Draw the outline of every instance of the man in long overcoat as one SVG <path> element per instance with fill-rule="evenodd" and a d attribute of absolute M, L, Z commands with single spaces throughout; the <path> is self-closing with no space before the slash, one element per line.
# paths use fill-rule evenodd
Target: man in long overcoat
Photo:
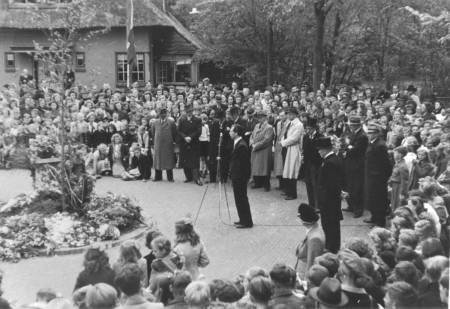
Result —
<path fill-rule="evenodd" d="M 184 168 L 184 173 L 186 178 L 185 183 L 194 181 L 197 185 L 201 186 L 203 185 L 199 177 L 200 157 L 200 144 L 199 140 L 202 130 L 202 123 L 200 118 L 193 116 L 193 112 L 194 108 L 191 106 L 186 106 L 185 111 L 187 115 L 179 119 L 178 133 L 180 144 L 180 167 Z"/>
<path fill-rule="evenodd" d="M 152 123 L 151 131 L 154 143 L 154 159 L 155 177 L 152 181 L 162 181 L 162 170 L 166 170 L 168 181 L 173 182 L 173 169 L 175 165 L 174 158 L 174 145 L 177 135 L 177 131 L 175 122 L 173 118 L 167 116 L 167 109 L 161 109 L 160 114 L 160 118 L 156 120 Z"/>
<path fill-rule="evenodd" d="M 305 181 L 309 205 L 317 210 L 318 210 L 317 199 L 317 180 L 319 169 L 322 163 L 322 159 L 316 147 L 317 140 L 322 137 L 321 133 L 317 131 L 317 123 L 316 119 L 308 118 L 305 125 L 306 129 L 306 133 L 303 139 L 303 149 L 305 172 Z"/>
<path fill-rule="evenodd" d="M 372 123 L 368 127 L 368 133 L 369 144 L 366 152 L 365 163 L 365 179 L 364 183 L 365 187 L 364 194 L 365 207 L 371 212 L 372 218 L 363 220 L 366 223 L 373 224 L 384 228 L 386 223 L 385 213 L 389 203 L 388 198 L 388 193 L 387 184 L 392 172 L 392 167 L 389 159 L 387 146 L 381 135 L 381 127 L 377 124 Z"/>
<path fill-rule="evenodd" d="M 337 156 L 332 150 L 332 143 L 330 137 L 322 137 L 317 142 L 317 147 L 322 158 L 323 158 L 323 162 L 320 168 L 317 183 L 317 191 L 318 203 L 320 210 L 322 227 L 324 231 L 326 240 L 324 248 L 333 253 L 337 253 L 340 248 L 341 239 L 340 234 L 340 222 L 343 218 L 341 207 L 341 197 L 342 189 L 341 185 L 344 177 L 344 166 L 341 158 Z"/>
<path fill-rule="evenodd" d="M 270 191 L 271 156 L 272 154 L 272 145 L 274 134 L 273 127 L 267 122 L 267 114 L 263 112 L 258 112 L 257 117 L 259 124 L 256 125 L 250 137 L 250 144 L 252 148 L 251 153 L 251 169 L 254 180 L 254 185 L 250 188 L 260 188 L 264 187 L 264 191 Z"/>
<path fill-rule="evenodd" d="M 281 143 L 283 150 L 283 160 L 284 162 L 283 177 L 286 190 L 286 200 L 297 199 L 297 180 L 301 165 L 301 151 L 302 147 L 301 145 L 304 132 L 303 124 L 301 122 L 298 118 L 298 111 L 295 107 L 291 107 L 287 112 L 288 113 L 289 121 Z"/>
<path fill-rule="evenodd" d="M 354 211 L 354 218 L 358 218 L 363 215 L 364 205 L 364 181 L 365 157 L 368 145 L 368 136 L 362 128 L 361 116 L 351 116 L 349 120 L 349 126 L 352 133 L 349 144 L 346 150 L 345 168 L 346 182 L 346 190 L 349 194 L 348 202 L 348 208 L 342 210 L 347 211 Z"/>
<path fill-rule="evenodd" d="M 283 109 L 279 114 L 280 119 L 276 125 L 275 139 L 274 156 L 274 169 L 275 175 L 279 180 L 279 185 L 276 189 L 284 190 L 285 189 L 283 181 L 283 173 L 284 165 L 282 153 L 282 147 L 280 143 L 284 136 L 286 129 L 288 123 L 289 123 L 286 112 Z"/>

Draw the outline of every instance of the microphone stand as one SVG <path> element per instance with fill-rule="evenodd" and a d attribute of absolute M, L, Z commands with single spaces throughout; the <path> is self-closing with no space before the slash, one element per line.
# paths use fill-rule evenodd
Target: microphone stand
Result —
<path fill-rule="evenodd" d="M 217 165 L 217 176 L 219 183 L 219 212 L 222 198 L 222 189 L 221 191 L 222 186 L 221 171 L 220 173 L 221 167 L 221 150 L 223 137 L 223 133 L 220 133 L 218 148 Z M 223 184 L 224 191 L 229 219 L 231 221 L 230 209 L 229 208 L 225 184 Z M 216 183 L 215 188 L 217 184 L 218 183 Z"/>

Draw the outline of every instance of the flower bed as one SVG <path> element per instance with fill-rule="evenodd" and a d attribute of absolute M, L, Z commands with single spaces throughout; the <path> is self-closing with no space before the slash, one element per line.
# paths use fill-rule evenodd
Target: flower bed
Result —
<path fill-rule="evenodd" d="M 17 262 L 22 258 L 29 258 L 37 255 L 39 250 L 46 249 L 49 255 L 54 249 L 86 246 L 99 241 L 119 239 L 121 232 L 132 229 L 144 222 L 138 202 L 124 195 L 117 195 L 109 192 L 104 198 L 92 193 L 89 202 L 83 205 L 84 214 L 63 212 L 61 206 L 61 191 L 53 188 L 44 188 L 27 195 L 22 195 L 9 201 L 0 208 L 0 260 Z"/>

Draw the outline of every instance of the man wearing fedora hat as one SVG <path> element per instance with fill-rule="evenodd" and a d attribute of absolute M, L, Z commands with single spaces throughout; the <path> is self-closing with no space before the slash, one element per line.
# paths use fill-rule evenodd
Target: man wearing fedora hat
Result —
<path fill-rule="evenodd" d="M 338 279 L 332 278 L 325 278 L 320 285 L 320 287 L 316 287 L 311 289 L 309 294 L 315 301 L 321 305 L 315 308 L 329 308 L 342 307 L 346 305 L 349 300 L 346 294 L 342 291 L 341 284 Z"/>
<path fill-rule="evenodd" d="M 297 246 L 296 255 L 298 260 L 296 269 L 301 280 L 305 280 L 305 273 L 313 266 L 315 257 L 322 255 L 325 248 L 325 236 L 323 231 L 319 227 L 318 222 L 320 218 L 315 209 L 307 204 L 303 203 L 298 207 L 298 216 L 303 224 L 307 231 L 306 237 L 298 247 Z"/>
<path fill-rule="evenodd" d="M 193 113 L 194 109 L 192 105 L 185 106 L 186 115 L 179 119 L 178 135 L 180 140 L 180 166 L 184 169 L 184 173 L 186 178 L 185 183 L 194 181 L 197 185 L 201 186 L 203 185 L 199 177 L 200 157 L 200 144 L 199 139 L 202 129 L 202 123 L 200 118 L 194 116 Z"/>
<path fill-rule="evenodd" d="M 344 175 L 344 169 L 342 160 L 332 150 L 332 142 L 330 137 L 323 137 L 318 140 L 317 147 L 320 155 L 323 159 L 323 162 L 319 170 L 317 185 L 317 191 L 318 203 L 321 214 L 321 219 L 322 227 L 324 231 L 326 240 L 325 247 L 328 250 L 333 253 L 337 253 L 339 251 L 341 242 L 340 231 L 340 222 L 343 218 L 341 207 L 341 198 L 342 186 Z"/>
<path fill-rule="evenodd" d="M 348 124 L 352 133 L 349 144 L 346 149 L 345 155 L 346 159 L 345 160 L 346 190 L 349 194 L 348 202 L 348 208 L 342 209 L 345 211 L 354 211 L 354 218 L 358 218 L 363 215 L 364 205 L 363 206 L 364 172 L 365 156 L 368 145 L 368 136 L 362 128 L 361 116 L 351 115 Z"/>
<path fill-rule="evenodd" d="M 368 136 L 369 144 L 366 152 L 365 161 L 364 198 L 365 204 L 365 208 L 371 212 L 372 218 L 363 220 L 366 223 L 372 224 L 384 228 L 386 223 L 385 213 L 389 204 L 387 187 L 388 181 L 392 172 L 392 167 L 389 159 L 387 146 L 385 142 L 381 137 L 381 128 L 379 124 L 371 123 L 368 127 Z"/>
<path fill-rule="evenodd" d="M 312 118 L 308 117 L 305 125 L 306 129 L 306 133 L 303 139 L 303 152 L 304 158 L 303 158 L 305 169 L 305 181 L 309 205 L 317 210 L 319 210 L 317 202 L 317 177 L 320 166 L 322 162 L 322 159 L 320 155 L 316 146 L 318 139 L 322 137 L 321 133 L 317 131 L 317 120 Z"/>
<path fill-rule="evenodd" d="M 416 94 L 417 90 L 417 88 L 413 85 L 411 83 L 406 90 L 409 97 L 415 102 L 416 106 L 419 106 L 420 104 L 420 99 L 418 95 Z"/>
<path fill-rule="evenodd" d="M 258 121 L 256 117 L 256 111 L 253 107 L 249 107 L 246 111 L 246 122 L 247 122 L 245 127 L 246 131 L 244 139 L 247 143 L 248 144 L 250 136 L 252 133 L 255 127 L 258 123 Z"/>
<path fill-rule="evenodd" d="M 274 133 L 273 128 L 267 121 L 267 114 L 263 112 L 258 112 L 257 117 L 259 124 L 255 126 L 255 128 L 250 137 L 251 155 L 251 175 L 253 176 L 254 182 L 252 189 L 260 188 L 264 187 L 264 191 L 270 191 L 271 158 L 272 152 L 272 145 Z"/>
<path fill-rule="evenodd" d="M 287 110 L 289 122 L 286 128 L 283 138 L 280 143 L 282 147 L 282 152 L 284 165 L 283 172 L 283 181 L 286 192 L 286 200 L 292 200 L 297 198 L 297 180 L 301 165 L 301 151 L 302 147 L 301 144 L 304 131 L 303 125 L 298 118 L 298 110 L 294 107 L 292 107 Z"/>

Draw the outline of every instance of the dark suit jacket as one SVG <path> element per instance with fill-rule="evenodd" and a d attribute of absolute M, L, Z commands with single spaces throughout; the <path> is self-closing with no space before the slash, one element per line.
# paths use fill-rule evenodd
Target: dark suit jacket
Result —
<path fill-rule="evenodd" d="M 125 169 L 127 169 L 129 164 L 128 162 L 129 156 L 129 149 L 126 145 L 122 144 L 121 147 L 121 161 Z M 110 144 L 108 154 L 108 158 L 112 167 L 113 165 L 114 144 Z"/>
<path fill-rule="evenodd" d="M 388 202 L 387 183 L 392 171 L 392 167 L 389 159 L 387 146 L 382 138 L 378 137 L 373 143 L 369 143 L 366 153 L 365 160 L 365 178 L 364 182 L 365 188 L 365 195 L 366 209 L 373 211 L 379 211 L 384 210 Z"/>
<path fill-rule="evenodd" d="M 342 159 L 333 153 L 325 158 L 320 168 L 317 182 L 318 190 L 318 198 L 319 206 L 321 210 L 322 222 L 326 222 L 326 218 L 333 220 L 337 219 L 342 220 L 343 218 L 341 208 L 341 193 L 344 175 L 344 169 Z"/>
<path fill-rule="evenodd" d="M 249 152 L 248 147 L 244 140 L 242 139 L 237 142 L 231 154 L 230 163 L 230 177 L 232 181 L 247 181 L 250 177 Z"/>
<path fill-rule="evenodd" d="M 211 160 L 216 160 L 217 154 L 218 154 L 218 150 L 220 135 L 222 132 L 221 156 L 228 156 L 232 149 L 233 145 L 233 141 L 230 137 L 229 132 L 226 128 L 231 128 L 232 123 L 226 120 L 225 119 L 221 125 L 220 121 L 216 119 L 211 125 L 210 134 L 209 152 L 209 156 Z"/>
<path fill-rule="evenodd" d="M 319 168 L 322 161 L 322 159 L 316 147 L 317 141 L 321 136 L 322 138 L 322 134 L 317 131 L 316 131 L 312 140 L 309 135 L 310 134 L 306 134 L 303 139 L 303 149 L 304 161 L 305 165 L 307 165 L 311 164 L 318 168 Z"/>
<path fill-rule="evenodd" d="M 179 119 L 179 123 L 178 132 L 180 147 L 180 166 L 184 168 L 199 169 L 200 151 L 200 145 L 199 138 L 201 134 L 202 130 L 202 123 L 201 119 L 194 116 L 193 115 L 190 121 L 187 117 L 183 117 Z M 190 137 L 191 139 L 190 143 L 185 142 L 185 137 Z"/>
<path fill-rule="evenodd" d="M 365 155 L 367 150 L 368 144 L 368 139 L 367 135 L 362 128 L 351 137 L 349 145 L 352 145 L 351 149 L 347 148 L 346 161 L 346 168 L 347 172 L 359 172 L 364 173 L 365 159 Z"/>

